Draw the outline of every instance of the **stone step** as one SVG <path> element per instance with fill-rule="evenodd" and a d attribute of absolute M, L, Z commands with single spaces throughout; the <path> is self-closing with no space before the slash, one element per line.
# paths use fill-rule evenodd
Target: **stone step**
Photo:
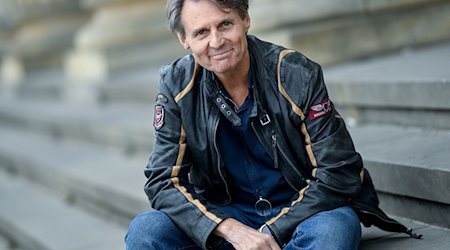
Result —
<path fill-rule="evenodd" d="M 429 126 L 439 128 L 450 128 L 450 116 L 447 112 L 450 108 L 450 74 L 446 66 L 450 64 L 450 42 L 411 50 L 407 50 L 389 55 L 324 67 L 325 78 L 330 94 L 338 108 L 346 116 L 357 122 L 370 122 L 387 121 L 391 123 L 421 126 Z M 132 102 L 149 104 L 153 102 L 158 90 L 159 76 L 157 66 L 153 68 L 137 68 L 115 75 L 110 82 L 100 87 L 100 100 L 110 102 Z"/>
<path fill-rule="evenodd" d="M 251 1 L 249 10 L 252 21 L 252 30 L 258 31 L 271 30 L 277 29 L 286 26 L 300 25 L 303 23 L 311 23 L 319 20 L 330 19 L 342 16 L 349 16 L 373 14 L 385 11 L 390 11 L 402 9 L 407 9 L 421 7 L 438 3 L 444 1 L 436 0 L 408 0 L 388 1 L 366 0 L 342 0 L 338 2 L 331 0 L 317 0 L 313 2 L 306 0 L 285 0 L 281 2 L 275 2 L 271 0 L 260 0 L 256 1 Z M 275 15 L 272 13 L 284 13 L 281 15 Z"/>
<path fill-rule="evenodd" d="M 450 62 L 450 42 L 414 51 L 405 51 L 400 53 L 367 60 L 357 61 L 337 66 L 324 68 L 324 74 L 330 94 L 338 108 L 346 117 L 361 123 L 379 122 L 396 124 L 450 129 L 450 73 L 448 69 Z"/>
<path fill-rule="evenodd" d="M 156 99 L 157 93 L 159 92 L 158 85 L 160 79 L 159 72 L 159 67 L 150 68 L 148 67 L 141 68 L 137 67 L 127 71 L 112 75 L 111 80 L 107 84 L 103 84 L 99 89 L 99 96 L 100 102 L 117 103 L 141 103 L 147 105 L 148 107 L 152 107 Z"/>
<path fill-rule="evenodd" d="M 57 195 L 51 195 L 51 191 L 46 190 L 41 187 L 22 178 L 13 176 L 0 172 L 0 196 L 3 200 L 0 204 L 0 232 L 22 249 L 47 250 L 105 249 L 124 249 L 123 238 L 126 232 L 126 228 L 118 226 L 95 217 L 71 206 L 64 198 Z"/>
<path fill-rule="evenodd" d="M 407 50 L 391 55 L 326 67 L 324 69 L 325 76 L 331 95 L 335 96 L 335 102 L 354 119 L 361 122 L 368 121 L 388 120 L 399 124 L 412 122 L 416 125 L 426 126 L 431 125 L 443 128 L 450 128 L 450 117 L 444 111 L 450 106 L 449 75 L 446 66 L 449 62 L 450 54 L 450 43 L 443 44 L 411 50 Z M 61 72 L 53 71 L 36 73 L 31 75 L 20 85 L 16 86 L 17 95 L 25 98 L 75 101 L 84 102 L 86 98 L 92 102 L 126 102 L 151 103 L 156 95 L 159 78 L 158 67 L 177 57 L 173 55 L 170 60 L 165 61 L 157 59 L 152 67 L 147 64 L 136 63 L 134 68 L 114 72 L 103 84 L 91 84 L 70 80 Z M 411 107 L 415 107 L 414 113 L 407 110 Z M 155 49 L 156 53 L 166 50 Z M 429 113 L 429 108 L 437 111 Z M 148 53 L 137 53 L 143 55 Z"/>
<path fill-rule="evenodd" d="M 450 14 L 450 1 L 440 1 L 440 3 L 425 5 L 419 5 L 413 8 L 397 9 L 373 13 L 369 11 L 363 11 L 354 15 L 341 16 L 334 18 L 314 21 L 310 23 L 295 23 L 290 26 L 281 27 L 273 31 L 258 31 L 254 33 L 264 39 L 301 51 L 321 64 L 332 64 L 352 59 L 370 56 L 397 50 L 406 47 L 415 46 L 450 40 Z"/>
<path fill-rule="evenodd" d="M 121 151 L 81 142 L 66 140 L 56 140 L 47 136 L 35 134 L 27 131 L 4 127 L 0 127 L 0 167 L 6 171 L 26 178 L 56 191 L 72 204 L 83 208 L 87 211 L 123 226 L 128 225 L 129 221 L 138 213 L 149 209 L 149 203 L 143 190 L 145 180 L 143 169 L 147 163 L 148 155 L 137 155 L 132 157 L 124 155 Z"/>
<path fill-rule="evenodd" d="M 101 152 L 85 145 L 76 148 L 74 143 L 52 141 L 47 138 L 20 131 L 2 128 L 0 135 L 10 143 L 0 142 L 0 166 L 10 174 L 0 171 L 0 195 L 9 201 L 0 205 L 1 233 L 6 235 L 24 249 L 104 249 L 113 249 L 117 246 L 121 246 L 121 240 L 124 234 L 125 227 L 119 228 L 119 233 L 113 233 L 109 230 L 96 230 L 100 227 L 115 227 L 99 219 L 105 217 L 110 221 L 114 221 L 114 215 L 95 217 L 78 209 L 80 199 L 86 199 L 92 207 L 107 202 L 134 208 L 134 214 L 146 209 L 147 203 L 145 198 L 139 199 L 143 207 L 139 208 L 133 201 L 138 193 L 136 183 L 143 184 L 144 180 L 133 175 L 142 171 L 136 168 L 128 169 L 123 166 L 127 163 L 119 163 L 122 167 L 117 167 L 117 154 Z M 431 249 L 443 249 L 450 244 L 448 236 L 450 232 L 442 228 L 438 228 L 405 219 L 399 219 L 406 225 L 425 235 L 424 240 L 414 240 L 402 234 L 396 234 L 385 232 L 375 228 L 363 228 L 363 238 L 360 249 L 422 249 L 427 245 Z M 71 248 L 67 246 L 59 248 L 47 245 L 66 243 L 68 232 L 79 237 L 87 235 L 92 236 L 85 228 L 95 228 L 95 239 L 100 240 L 94 248 L 84 245 L 80 248 Z M 122 189 L 122 192 L 112 195 L 100 189 Z M 33 203 L 34 215 L 30 217 L 26 204 Z M 104 235 L 97 235 L 102 232 L 106 234 L 108 241 L 112 245 L 104 245 Z M 45 222 L 49 229 L 38 226 L 40 222 Z M 50 231 L 56 227 L 61 236 Z M 89 218 L 80 220 L 80 214 Z M 120 213 L 118 209 L 114 209 L 113 213 Z M 48 222 L 61 222 L 63 225 Z M 62 213 L 65 218 L 57 217 Z M 46 233 L 53 236 L 41 236 Z M 129 222 L 128 215 L 124 222 Z M 83 238 L 83 243 L 90 243 Z M 92 196 L 88 198 L 81 197 L 87 195 Z M 105 159 L 113 157 L 112 161 Z M 23 221 L 15 218 L 25 218 Z M 41 239 L 45 242 L 35 242 Z M 31 243 L 34 248 L 28 248 Z M 105 158 L 100 162 L 99 157 Z M 74 243 L 81 243 L 78 239 Z M 36 182 L 45 186 L 41 187 Z M 71 228 L 66 228 L 68 223 Z M 33 202 L 33 198 L 39 201 Z M 85 227 L 83 223 L 89 223 Z M 62 166 L 61 162 L 67 163 Z M 125 168 L 126 172 L 120 170 Z"/>
<path fill-rule="evenodd" d="M 42 70 L 31 72 L 23 79 L 20 83 L 12 85 L 7 85 L 1 86 L 5 88 L 10 86 L 11 96 L 15 96 L 19 98 L 22 98 L 30 100 L 49 100 L 64 101 L 66 95 L 65 86 L 67 79 L 61 70 L 53 69 L 49 70 Z"/>
<path fill-rule="evenodd" d="M 0 233 L 0 250 L 10 250 L 10 244 L 8 240 L 2 235 Z"/>
<path fill-rule="evenodd" d="M 362 154 L 367 167 L 371 170 L 377 188 L 392 213 L 406 217 L 410 217 L 433 224 L 450 227 L 450 221 L 445 216 L 441 218 L 444 213 L 422 213 L 423 209 L 446 210 L 450 203 L 450 199 L 444 190 L 448 190 L 450 175 L 449 164 L 450 135 L 448 131 L 431 130 L 420 128 L 411 128 L 389 125 L 364 125 L 350 128 L 358 149 Z M 60 106 L 41 107 L 34 102 L 33 106 L 24 102 L 20 104 L 2 105 L 1 113 L 3 124 L 7 123 L 23 130 L 28 130 L 50 135 L 60 140 L 77 138 L 78 143 L 89 142 L 96 142 L 98 147 L 114 150 L 123 155 L 135 156 L 148 154 L 151 150 L 152 139 L 151 126 L 147 126 L 148 134 L 145 135 L 137 129 L 144 127 L 152 118 L 142 118 L 146 110 L 139 114 L 139 109 L 134 106 L 116 106 L 116 109 L 100 109 L 78 110 Z M 127 127 L 119 121 L 130 121 L 135 119 L 136 125 Z M 402 204 L 409 204 L 416 209 L 410 209 L 405 216 Z M 420 190 L 416 190 L 418 184 L 421 184 Z M 6 132 L 5 138 L 12 135 Z M 17 141 L 13 138 L 6 141 Z M 126 118 L 123 114 L 130 114 Z M 9 121 L 5 122 L 6 115 Z M 417 176 L 422 177 L 418 181 Z M 22 152 L 19 146 L 18 151 Z M 401 182 L 397 180 L 406 180 Z"/>
<path fill-rule="evenodd" d="M 346 117 L 359 123 L 385 121 L 397 124 L 423 126 L 429 126 L 439 128 L 450 128 L 450 117 L 447 112 L 450 108 L 450 74 L 446 67 L 450 62 L 450 42 L 411 50 L 407 50 L 389 55 L 324 67 L 324 73 L 329 92 L 338 108 Z M 144 67 L 132 69 L 113 76 L 111 81 L 99 87 L 99 97 L 101 101 L 112 102 L 128 102 L 143 103 L 151 106 L 158 91 L 159 76 L 157 67 L 149 68 Z"/>
<path fill-rule="evenodd" d="M 114 72 L 109 78 L 102 83 L 82 82 L 71 80 L 62 70 L 43 70 L 31 72 L 18 84 L 11 85 L 7 84 L 0 84 L 0 99 L 14 97 L 40 101 L 56 101 L 64 103 L 85 104 L 88 102 L 94 105 L 98 103 L 112 102 L 119 103 L 143 103 L 152 106 L 158 92 L 159 74 L 159 69 L 162 63 L 154 67 L 139 66 L 118 72 Z"/>
<path fill-rule="evenodd" d="M 415 250 L 429 249 L 438 250 L 445 250 L 449 248 L 450 244 L 450 233 L 449 229 L 432 226 L 418 222 L 402 218 L 395 218 L 408 227 L 414 229 L 414 231 L 420 234 L 423 234 L 423 239 L 418 240 L 411 238 L 405 234 L 391 233 L 386 232 L 374 227 L 366 228 L 362 227 L 362 237 L 359 250 L 377 250 L 381 249 L 392 250 L 404 249 Z"/>
<path fill-rule="evenodd" d="M 380 195 L 381 205 L 388 213 L 421 221 L 450 229 L 450 218 L 447 213 L 450 209 L 450 153 L 450 130 L 443 131 L 420 128 L 373 124 L 363 126 L 351 127 L 350 132 L 354 140 L 357 151 L 361 153 L 365 166 L 370 172 L 375 186 Z"/>
<path fill-rule="evenodd" d="M 151 150 L 153 142 L 153 105 L 125 104 L 97 105 L 73 105 L 55 102 L 45 102 L 33 100 L 14 100 L 0 99 L 0 123 L 5 125 L 45 134 L 57 139 L 75 139 L 81 141 L 88 141 L 106 147 L 114 147 L 118 150 L 129 155 L 141 153 L 148 154 Z"/>
<path fill-rule="evenodd" d="M 177 38 L 175 36 L 161 40 L 149 43 L 138 44 L 111 49 L 106 50 L 99 52 L 95 50 L 86 50 L 74 51 L 70 53 L 65 64 L 65 73 L 72 79 L 79 81 L 109 81 L 109 75 L 114 74 L 138 67 L 155 67 L 170 63 L 180 57 L 186 54 L 187 51 L 183 49 L 179 43 Z"/>
<path fill-rule="evenodd" d="M 380 195 L 386 202 L 393 214 L 398 213 L 402 216 L 409 217 L 414 213 L 413 218 L 433 224 L 450 227 L 449 219 L 439 217 L 442 213 L 431 214 L 428 219 L 429 213 L 423 213 L 424 209 L 446 210 L 450 203 L 450 199 L 443 190 L 447 190 L 450 181 L 448 162 L 450 162 L 448 154 L 450 137 L 448 131 L 443 131 L 388 125 L 367 125 L 363 126 L 350 127 L 358 150 L 362 153 L 367 166 L 371 171 Z M 91 108 L 87 111 L 82 109 L 72 109 L 62 106 L 55 106 L 51 105 L 47 107 L 23 103 L 19 104 L 1 105 L 2 122 L 19 128 L 49 135 L 56 139 L 62 140 L 75 138 L 80 141 L 96 142 L 100 147 L 110 148 L 128 156 L 147 154 L 151 151 L 152 137 L 152 131 L 151 126 L 146 125 L 151 119 L 151 115 L 145 119 L 142 114 L 148 111 L 143 107 L 140 114 L 137 106 L 118 106 L 114 109 L 97 109 Z M 417 209 L 406 211 L 402 210 L 404 203 Z M 135 126 L 125 126 L 122 121 L 135 121 Z M 145 127 L 149 130 L 147 134 L 138 131 Z M 424 186 L 416 190 L 418 182 Z M 397 182 L 406 178 L 405 182 Z M 130 114 L 126 118 L 123 114 Z M 417 180 L 418 175 L 421 179 Z"/>
<path fill-rule="evenodd" d="M 99 187 L 103 186 L 108 189 L 115 188 L 125 189 L 132 181 L 134 187 L 140 178 L 130 177 L 108 162 L 107 171 L 108 178 L 104 176 L 106 172 L 106 167 L 86 153 L 75 152 L 73 143 L 49 141 L 42 137 L 11 130 L 2 128 L 2 137 L 9 141 L 13 139 L 15 143 L 5 151 L 4 145 L 0 145 L 1 158 L 0 165 L 10 174 L 0 171 L 0 186 L 1 197 L 8 202 L 1 203 L 0 218 L 0 232 L 5 235 L 24 250 L 29 249 L 114 249 L 122 246 L 122 238 L 124 234 L 125 227 L 119 227 L 103 221 L 102 216 L 94 217 L 77 208 L 79 195 L 75 194 L 67 194 L 67 189 L 81 188 L 88 192 L 94 193 L 99 192 Z M 438 247 L 448 246 L 449 232 L 441 228 L 432 227 L 404 219 L 400 219 L 406 225 L 425 235 L 424 240 L 415 240 L 400 234 L 388 233 L 375 228 L 363 228 L 363 239 L 360 249 L 420 249 L 424 246 L 429 246 L 433 249 L 446 249 Z M 133 196 L 137 191 L 121 193 L 122 198 L 104 193 L 96 195 L 96 199 L 105 200 L 99 196 L 109 197 L 109 202 L 120 203 L 134 208 L 136 203 L 125 200 L 125 196 Z M 15 144 L 23 144 L 21 137 L 26 137 L 27 146 L 23 148 L 22 155 L 18 156 L 19 152 L 14 152 Z M 82 154 L 84 158 L 97 163 L 82 167 L 75 163 Z M 82 184 L 75 180 L 74 172 L 78 173 L 77 179 L 85 178 Z M 100 154 L 97 149 L 96 153 L 104 158 L 110 157 L 114 154 Z M 105 169 L 102 175 L 98 175 L 96 168 Z M 33 204 L 33 212 L 31 216 L 29 211 L 30 207 L 25 204 Z M 66 245 L 69 239 L 74 244 L 85 244 L 83 245 Z M 94 150 L 85 146 L 83 150 L 91 152 Z M 69 167 L 66 163 L 61 169 L 61 162 L 70 162 Z M 127 169 L 127 172 L 136 172 L 136 169 Z M 62 184 L 51 183 L 58 179 Z M 42 167 L 45 160 L 47 164 L 48 168 Z M 30 148 L 38 151 L 30 154 Z M 124 185 L 124 179 L 132 180 Z M 74 171 L 75 165 L 79 168 L 84 168 Z M 11 158 L 17 158 L 14 164 Z M 8 154 L 9 160 L 3 155 Z M 90 197 L 89 202 L 95 202 Z M 111 221 L 111 216 L 106 218 Z M 69 157 L 67 151 L 71 151 Z M 23 152 L 27 152 L 24 158 Z M 72 235 L 76 235 L 75 241 Z M 135 208 L 137 214 L 139 209 Z M 45 186 L 40 186 L 36 182 Z"/>

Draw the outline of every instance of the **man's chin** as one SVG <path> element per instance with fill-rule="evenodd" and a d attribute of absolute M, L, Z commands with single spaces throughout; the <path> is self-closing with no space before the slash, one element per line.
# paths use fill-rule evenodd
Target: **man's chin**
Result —
<path fill-rule="evenodd" d="M 223 74 L 232 71 L 233 67 L 232 67 L 228 64 L 224 64 L 218 63 L 216 64 L 212 64 L 211 67 L 207 68 L 208 70 L 213 72 L 217 74 Z"/>

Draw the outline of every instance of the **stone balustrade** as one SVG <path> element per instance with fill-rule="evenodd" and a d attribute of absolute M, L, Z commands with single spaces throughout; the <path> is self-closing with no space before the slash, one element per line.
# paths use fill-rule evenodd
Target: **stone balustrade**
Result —
<path fill-rule="evenodd" d="M 5 45 L 0 48 L 1 70 L 2 79 L 6 82 L 17 82 L 24 78 L 26 72 L 39 68 L 52 67 L 57 67 L 62 65 L 63 54 L 72 43 L 74 34 L 88 17 L 81 9 L 79 1 L 75 0 L 0 0 L 0 23 L 3 28 L 3 34 L 0 38 Z"/>
<path fill-rule="evenodd" d="M 73 81 L 104 82 L 115 73 L 131 68 L 146 68 L 157 67 L 187 53 L 168 30 L 165 8 L 166 1 L 154 0 L 0 0 L 0 56 L 3 61 L 2 72 L 3 78 L 17 81 L 24 74 L 37 68 L 57 67 L 63 69 L 66 76 Z M 400 0 L 396 1 L 382 0 L 317 0 L 313 1 L 301 0 L 250 0 L 250 13 L 252 20 L 251 33 L 260 37 L 301 51 L 324 64 L 378 53 L 416 44 L 430 43 L 450 38 L 445 32 L 449 26 L 441 23 L 433 34 L 430 29 L 420 27 L 432 27 L 450 9 L 449 0 Z M 418 37 L 412 33 L 416 30 L 417 34 L 428 34 Z"/>
<path fill-rule="evenodd" d="M 25 20 L 33 19 L 57 12 L 71 11 L 79 9 L 79 1 L 75 0 L 20 0 L 22 1 L 14 0 L 1 0 L 0 15 L 0 23 L 4 22 L 4 25 L 12 26 L 16 24 Z"/>
<path fill-rule="evenodd" d="M 96 0 L 86 0 L 82 2 L 84 7 L 90 9 L 93 13 L 92 17 L 89 22 L 78 31 L 74 40 L 74 47 L 68 55 L 65 65 L 67 75 L 72 79 L 100 81 L 106 80 L 112 73 L 125 68 L 158 65 L 164 62 L 168 62 L 168 58 L 174 59 L 184 52 L 167 28 L 165 13 L 165 1 L 145 0 L 116 0 L 112 1 Z"/>

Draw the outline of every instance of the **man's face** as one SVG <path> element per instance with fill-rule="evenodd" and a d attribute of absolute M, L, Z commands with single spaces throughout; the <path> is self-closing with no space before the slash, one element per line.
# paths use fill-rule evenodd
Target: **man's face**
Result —
<path fill-rule="evenodd" d="M 227 9 L 223 10 L 219 8 L 209 0 L 194 1 L 186 0 L 183 7 L 181 15 L 182 21 L 185 31 L 185 36 L 178 35 L 180 42 L 186 49 L 190 48 L 197 62 L 205 68 L 218 74 L 225 73 L 231 73 L 240 66 L 245 66 L 249 59 L 247 45 L 246 34 L 250 26 L 250 20 L 248 15 L 243 21 L 236 10 Z"/>

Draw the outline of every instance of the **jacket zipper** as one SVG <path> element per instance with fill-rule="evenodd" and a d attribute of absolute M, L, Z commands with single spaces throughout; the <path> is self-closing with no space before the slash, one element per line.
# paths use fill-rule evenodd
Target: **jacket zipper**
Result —
<path fill-rule="evenodd" d="M 283 150 L 280 149 L 278 144 L 276 144 L 276 146 L 278 149 L 278 150 L 280 153 L 288 163 L 289 166 L 291 166 L 291 169 L 299 176 L 300 176 L 302 181 L 307 183 L 308 185 L 311 180 L 306 178 L 305 179 L 305 175 L 298 171 L 294 166 L 294 165 L 284 153 Z"/>
<path fill-rule="evenodd" d="M 277 138 L 275 133 L 272 129 L 272 137 L 271 135 L 272 141 L 272 146 L 274 162 L 274 166 L 277 170 L 279 168 L 278 161 L 277 144 Z"/>
<path fill-rule="evenodd" d="M 273 157 L 275 168 L 279 169 L 278 151 L 280 151 L 282 153 L 280 149 L 279 148 L 277 141 L 277 137 L 275 132 L 276 131 L 272 130 L 272 134 L 271 138 L 272 140 L 271 144 L 273 152 Z M 251 122 L 251 124 L 252 128 L 260 143 L 265 146 L 266 145 L 263 141 L 261 137 L 257 131 L 255 127 L 254 122 Z M 290 186 L 294 189 L 296 189 L 289 179 L 290 178 L 285 177 L 285 179 Z M 294 170 L 297 174 L 299 174 L 298 171 Z M 299 176 L 303 176 L 301 175 L 299 175 Z"/>
<path fill-rule="evenodd" d="M 269 152 L 267 146 L 266 142 L 265 144 L 261 137 L 258 133 L 256 129 L 253 121 L 250 122 L 252 123 L 250 123 L 253 130 L 259 141 L 264 147 L 267 151 L 268 152 Z M 276 156 L 271 156 L 274 157 Z M 273 146 L 273 143 L 272 144 Z"/>
<path fill-rule="evenodd" d="M 230 194 L 228 185 L 224 177 L 221 166 L 221 158 L 220 151 L 218 148 L 217 144 L 217 140 L 216 135 L 217 137 L 217 131 L 220 119 L 217 119 L 217 120 L 214 125 L 213 137 L 214 139 L 214 148 L 215 148 L 218 160 L 217 161 L 217 166 L 219 174 L 225 186 L 225 190 L 228 197 L 227 201 L 226 202 L 227 204 L 231 200 L 231 196 Z"/>

